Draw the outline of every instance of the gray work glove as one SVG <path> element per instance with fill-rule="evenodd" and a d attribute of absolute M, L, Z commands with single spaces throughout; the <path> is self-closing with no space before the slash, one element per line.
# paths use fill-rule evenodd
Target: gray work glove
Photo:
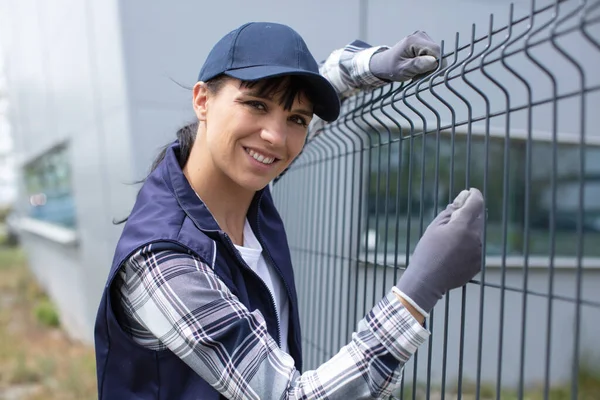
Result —
<path fill-rule="evenodd" d="M 453 202 L 432 221 L 419 241 L 408 266 L 396 285 L 400 295 L 422 313 L 426 317 L 440 298 L 449 290 L 463 286 L 467 283 L 481 270 L 482 244 L 481 239 L 483 230 L 484 210 L 484 201 L 481 193 L 478 189 L 463 190 Z"/>
<path fill-rule="evenodd" d="M 370 64 L 371 73 L 380 79 L 388 81 L 406 81 L 427 73 L 434 71 L 437 67 L 441 54 L 440 46 L 436 43 L 424 32 L 420 31 L 414 33 L 406 37 L 389 49 L 376 53 L 371 57 Z"/>

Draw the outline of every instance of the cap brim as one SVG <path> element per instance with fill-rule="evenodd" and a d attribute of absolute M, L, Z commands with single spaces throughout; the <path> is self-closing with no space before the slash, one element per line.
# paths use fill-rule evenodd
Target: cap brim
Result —
<path fill-rule="evenodd" d="M 224 74 L 244 81 L 251 81 L 288 75 L 299 75 L 305 77 L 307 81 L 313 88 L 315 95 L 314 113 L 322 119 L 328 122 L 334 121 L 338 118 L 340 111 L 340 100 L 337 92 L 330 82 L 320 74 L 310 72 L 305 70 L 279 66 L 255 66 L 225 71 Z"/>

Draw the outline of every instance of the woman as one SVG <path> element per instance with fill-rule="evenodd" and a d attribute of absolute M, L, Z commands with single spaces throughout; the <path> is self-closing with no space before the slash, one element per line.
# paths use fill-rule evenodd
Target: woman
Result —
<path fill-rule="evenodd" d="M 427 314 L 447 290 L 466 284 L 480 268 L 483 198 L 477 190 L 465 191 L 431 223 L 418 245 L 407 270 L 385 298 L 368 313 L 349 342 L 336 356 L 318 368 L 302 374 L 301 336 L 293 272 L 283 224 L 273 204 L 268 186 L 301 152 L 314 114 L 324 121 L 334 121 L 339 113 L 339 95 L 360 86 L 352 82 L 382 84 L 386 78 L 410 77 L 436 68 L 429 58 L 414 61 L 431 42 L 416 34 L 388 50 L 357 43 L 332 55 L 320 70 L 301 37 L 287 26 L 270 23 L 250 23 L 231 32 L 219 41 L 210 53 L 193 89 L 193 106 L 198 122 L 179 131 L 177 141 L 164 150 L 142 188 L 119 241 L 96 321 L 96 355 L 100 399 L 185 399 L 378 398 L 386 396 L 398 385 L 404 364 L 429 334 L 422 326 Z M 332 57 L 341 65 L 348 60 L 353 68 L 331 69 Z M 414 67 L 419 63 L 429 64 L 425 68 Z"/>

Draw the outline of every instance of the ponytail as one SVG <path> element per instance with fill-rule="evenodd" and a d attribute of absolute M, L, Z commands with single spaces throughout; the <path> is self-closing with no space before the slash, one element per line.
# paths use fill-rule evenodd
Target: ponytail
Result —
<path fill-rule="evenodd" d="M 188 159 L 196 137 L 198 127 L 198 123 L 197 121 L 181 128 L 176 132 L 177 141 L 179 144 L 180 149 L 178 157 L 179 165 L 183 168 Z M 165 158 L 167 149 L 172 145 L 168 144 L 162 148 L 152 164 L 148 176 L 140 181 L 135 182 L 135 184 L 144 183 L 148 177 L 159 165 Z M 121 220 L 113 220 L 113 224 L 118 225 L 127 221 L 128 217 Z"/>
<path fill-rule="evenodd" d="M 181 128 L 177 131 L 176 135 L 180 148 L 178 159 L 179 164 L 182 168 L 186 163 L 188 159 L 195 140 L 198 127 L 198 122 L 194 122 Z M 150 173 L 152 173 L 164 159 L 168 148 L 172 144 L 168 144 L 162 148 L 151 166 Z M 143 183 L 145 179 L 144 180 L 137 183 Z"/>

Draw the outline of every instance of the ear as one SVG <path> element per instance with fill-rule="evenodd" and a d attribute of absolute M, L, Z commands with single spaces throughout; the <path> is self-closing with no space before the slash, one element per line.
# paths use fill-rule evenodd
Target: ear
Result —
<path fill-rule="evenodd" d="M 204 82 L 197 82 L 193 88 L 193 108 L 197 117 L 199 121 L 205 121 L 207 112 L 207 103 L 209 94 L 209 90 Z"/>

